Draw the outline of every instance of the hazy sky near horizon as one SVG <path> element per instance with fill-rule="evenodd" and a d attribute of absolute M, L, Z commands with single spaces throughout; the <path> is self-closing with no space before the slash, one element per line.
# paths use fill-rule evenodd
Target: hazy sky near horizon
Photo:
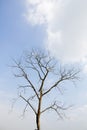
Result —
<path fill-rule="evenodd" d="M 1 62 L 0 67 L 0 130 L 29 130 L 29 129 L 33 130 L 35 127 L 34 121 L 34 117 L 31 113 L 31 110 L 23 120 L 20 117 L 23 108 L 19 102 L 15 106 L 13 112 L 9 113 L 11 106 L 12 97 L 16 97 L 17 87 L 17 82 L 13 75 L 10 67 L 8 66 L 12 64 L 12 57 L 17 59 L 22 55 L 23 51 L 28 50 L 30 51 L 32 48 L 36 48 L 43 49 L 48 51 L 57 59 L 64 64 L 73 64 L 80 65 L 83 71 L 81 75 L 82 79 L 77 84 L 77 88 L 71 86 L 68 90 L 64 92 L 63 98 L 68 104 L 71 103 L 75 105 L 73 108 L 66 112 L 66 113 L 69 118 L 62 121 L 61 120 L 57 121 L 56 115 L 50 114 L 52 113 L 47 113 L 47 117 L 43 115 L 41 123 L 42 125 L 42 130 L 46 129 L 51 130 L 55 129 L 56 130 L 60 129 L 61 130 L 87 130 L 87 122 L 86 124 L 87 116 L 87 0 L 7 0 L 0 0 L 0 58 Z"/>

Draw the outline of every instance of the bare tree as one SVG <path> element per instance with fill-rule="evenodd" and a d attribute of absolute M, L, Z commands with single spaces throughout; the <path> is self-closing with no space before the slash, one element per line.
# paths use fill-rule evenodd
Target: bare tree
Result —
<path fill-rule="evenodd" d="M 74 68 L 76 67 L 61 67 L 61 65 L 57 64 L 57 63 L 54 58 L 51 58 L 48 54 L 36 51 L 33 51 L 26 54 L 25 55 L 22 60 L 18 61 L 14 60 L 15 63 L 13 67 L 15 67 L 18 71 L 15 75 L 15 77 L 25 78 L 23 79 L 27 82 L 26 83 L 25 85 L 20 85 L 19 88 L 22 89 L 27 89 L 27 91 L 30 90 L 29 93 L 28 92 L 26 97 L 26 93 L 22 93 L 22 92 L 19 93 L 19 97 L 26 103 L 24 108 L 23 113 L 25 113 L 28 106 L 30 107 L 35 115 L 36 119 L 36 122 L 37 130 L 40 130 L 40 116 L 44 113 L 49 110 L 55 111 L 60 118 L 62 118 L 61 109 L 62 111 L 66 109 L 67 109 L 63 104 L 59 104 L 56 100 L 53 101 L 44 108 L 44 100 L 47 100 L 47 95 L 50 95 L 54 90 L 55 92 L 56 88 L 61 92 L 60 84 L 64 83 L 65 85 L 65 81 L 71 81 L 73 82 L 79 79 L 78 75 L 79 71 Z"/>

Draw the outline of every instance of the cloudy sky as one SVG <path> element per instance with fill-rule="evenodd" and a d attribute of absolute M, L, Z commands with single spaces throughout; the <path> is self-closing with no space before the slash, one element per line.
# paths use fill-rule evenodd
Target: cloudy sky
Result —
<path fill-rule="evenodd" d="M 74 107 L 66 113 L 69 119 L 62 120 L 57 120 L 56 116 L 48 113 L 42 119 L 42 130 L 46 129 L 51 130 L 55 129 L 56 130 L 60 129 L 61 130 L 87 130 L 87 122 L 86 124 L 87 116 L 87 42 L 87 4 L 87 0 L 7 0 L 0 0 L 0 58 L 1 62 L 0 67 L 0 130 L 20 130 L 18 129 L 24 130 L 35 129 L 34 118 L 35 117 L 31 114 L 31 110 L 23 120 L 20 116 L 23 109 L 19 102 L 15 106 L 13 112 L 10 112 L 12 97 L 16 97 L 17 87 L 17 83 L 13 76 L 11 69 L 9 66 L 12 62 L 11 58 L 16 58 L 20 57 L 25 50 L 30 50 L 34 48 L 44 49 L 48 51 L 59 61 L 64 64 L 73 64 L 80 65 L 82 68 L 81 80 L 77 83 L 76 87 L 69 88 L 64 94 L 63 97 L 66 102 L 74 104 Z"/>

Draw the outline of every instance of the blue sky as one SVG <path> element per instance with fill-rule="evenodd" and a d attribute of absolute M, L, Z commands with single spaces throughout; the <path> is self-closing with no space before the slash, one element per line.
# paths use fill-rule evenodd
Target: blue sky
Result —
<path fill-rule="evenodd" d="M 15 107 L 13 112 L 9 114 L 10 107 L 11 103 L 11 99 L 16 96 L 17 88 L 17 83 L 16 79 L 14 79 L 11 68 L 8 66 L 13 63 L 11 58 L 15 58 L 17 59 L 22 55 L 23 51 L 27 50 L 31 50 L 33 48 L 37 48 L 44 49 L 50 52 L 55 58 L 60 60 L 64 64 L 77 64 L 82 66 L 82 71 L 81 78 L 82 78 L 80 82 L 77 82 L 77 88 L 73 87 L 70 83 L 66 85 L 71 87 L 66 87 L 67 89 L 64 94 L 62 98 L 65 102 L 74 104 L 76 106 L 70 110 L 66 112 L 67 116 L 70 117 L 70 120 L 65 119 L 65 121 L 57 121 L 56 116 L 50 113 L 44 116 L 42 122 L 42 130 L 46 129 L 53 130 L 53 129 L 58 130 L 58 129 L 63 130 L 87 130 L 87 124 L 86 122 L 87 118 L 87 35 L 87 1 L 85 0 L 28 0 L 0 0 L 0 58 L 1 62 L 0 67 L 0 123 L 0 130 L 19 130 L 19 129 L 23 130 L 34 129 L 35 123 L 33 126 L 33 120 L 34 116 L 29 112 L 26 117 L 22 120 L 19 118 L 22 111 L 21 106 L 17 104 Z"/>

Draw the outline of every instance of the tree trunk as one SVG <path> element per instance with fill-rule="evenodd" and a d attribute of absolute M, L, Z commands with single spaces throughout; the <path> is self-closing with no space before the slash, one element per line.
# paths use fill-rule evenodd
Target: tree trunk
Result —
<path fill-rule="evenodd" d="M 40 130 L 40 121 L 41 109 L 42 97 L 42 92 L 41 90 L 40 95 L 38 107 L 38 112 L 37 110 L 36 118 L 37 130 Z"/>
<path fill-rule="evenodd" d="M 37 130 L 40 130 L 40 114 L 39 112 L 36 116 L 36 118 Z"/>

